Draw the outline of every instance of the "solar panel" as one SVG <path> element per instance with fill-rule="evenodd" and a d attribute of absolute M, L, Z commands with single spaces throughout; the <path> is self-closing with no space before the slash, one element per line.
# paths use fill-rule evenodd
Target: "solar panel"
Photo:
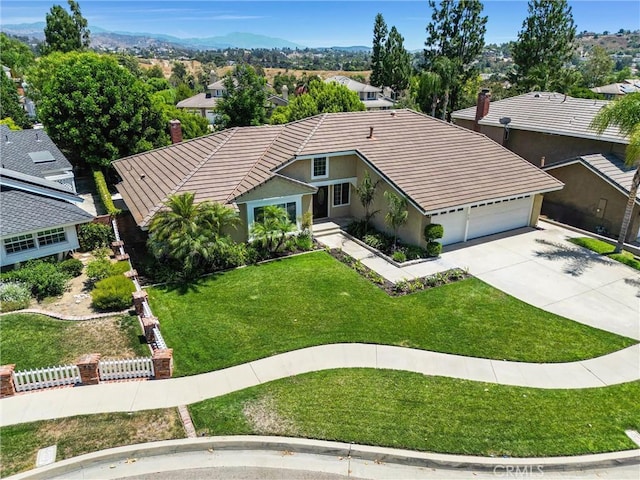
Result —
<path fill-rule="evenodd" d="M 33 162 L 36 163 L 44 163 L 48 162 L 55 161 L 55 159 L 51 153 L 50 151 L 39 151 L 37 152 L 30 152 L 29 155 Z"/>

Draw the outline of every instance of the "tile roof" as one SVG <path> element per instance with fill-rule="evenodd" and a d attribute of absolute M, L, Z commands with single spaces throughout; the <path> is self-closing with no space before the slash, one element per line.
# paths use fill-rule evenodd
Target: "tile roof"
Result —
<path fill-rule="evenodd" d="M 277 168 L 301 156 L 311 156 L 339 152 L 356 152 L 405 194 L 424 212 L 486 200 L 559 189 L 563 184 L 525 160 L 482 135 L 409 110 L 325 114 L 284 125 L 236 128 L 115 161 L 114 166 L 123 180 L 117 186 L 138 224 L 144 228 L 169 194 L 190 191 L 195 192 L 197 201 L 209 200 L 232 204 L 237 197 L 253 189 L 273 176 Z M 368 138 L 370 127 L 374 128 L 374 139 Z"/>
<path fill-rule="evenodd" d="M 623 160 L 612 154 L 599 154 L 585 155 L 569 159 L 542 167 L 546 171 L 561 168 L 568 165 L 577 163 L 581 164 L 611 184 L 627 197 L 629 194 L 633 177 L 638 166 L 626 166 Z M 636 198 L 640 204 L 640 191 Z"/>
<path fill-rule="evenodd" d="M 623 82 L 618 83 L 614 83 L 602 86 L 591 88 L 591 91 L 601 94 L 612 95 L 624 95 L 629 93 L 633 93 L 640 92 L 640 79 L 628 79 Z"/>
<path fill-rule="evenodd" d="M 52 172 L 72 171 L 72 167 L 70 163 L 50 138 L 43 129 L 10 130 L 6 125 L 0 125 L 0 156 L 3 168 L 8 169 L 43 178 Z M 35 164 L 28 153 L 43 152 L 49 151 L 53 160 Z"/>
<path fill-rule="evenodd" d="M 91 221 L 93 216 L 74 205 L 66 201 L 12 188 L 7 188 L 3 186 L 0 192 L 0 218 L 4 219 L 0 223 L 0 236 L 12 235 L 64 225 L 84 223 Z M 10 222 L 5 220 L 11 218 Z"/>
<path fill-rule="evenodd" d="M 521 95 L 491 102 L 489 112 L 478 124 L 483 125 L 501 127 L 500 118 L 510 118 L 509 128 L 514 129 L 547 133 L 612 142 L 617 143 L 628 144 L 628 138 L 622 135 L 617 127 L 609 127 L 601 136 L 589 128 L 590 123 L 603 106 L 607 105 L 609 101 L 574 98 L 557 93 L 543 92 L 533 92 Z M 475 120 L 476 106 L 451 113 L 453 119 Z"/>

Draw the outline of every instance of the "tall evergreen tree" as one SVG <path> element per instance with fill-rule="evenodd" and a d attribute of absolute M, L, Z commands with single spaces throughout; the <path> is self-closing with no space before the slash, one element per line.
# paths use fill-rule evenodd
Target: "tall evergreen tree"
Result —
<path fill-rule="evenodd" d="M 453 109 L 458 109 L 463 85 L 476 74 L 474 63 L 481 53 L 484 46 L 484 37 L 486 30 L 487 16 L 482 16 L 483 4 L 478 0 L 441 0 L 437 6 L 436 0 L 429 0 L 429 5 L 432 10 L 432 20 L 427 26 L 428 37 L 426 43 L 424 52 L 426 68 L 431 71 L 438 57 L 445 57 L 450 60 L 455 67 L 449 92 L 449 103 Z"/>
<path fill-rule="evenodd" d="M 371 67 L 372 71 L 370 81 L 372 85 L 381 87 L 384 86 L 384 63 L 385 45 L 387 38 L 388 30 L 382 14 L 378 13 L 375 18 L 372 50 Z"/>
<path fill-rule="evenodd" d="M 403 47 L 404 38 L 393 25 L 385 44 L 383 67 L 383 81 L 382 85 L 390 87 L 396 95 L 407 89 L 410 80 L 411 72 L 411 57 L 408 51 Z"/>
<path fill-rule="evenodd" d="M 215 111 L 220 117 L 219 125 L 223 128 L 227 128 L 239 126 L 253 126 L 265 124 L 266 118 L 266 102 L 265 79 L 257 74 L 254 68 L 250 65 L 240 64 L 224 79 L 224 85 L 226 90 L 222 99 L 215 107 Z"/>
<path fill-rule="evenodd" d="M 512 53 L 516 68 L 511 80 L 516 84 L 519 90 L 528 91 L 535 85 L 541 76 L 548 77 L 548 83 L 554 84 L 564 65 L 571 58 L 574 48 L 573 42 L 575 38 L 576 29 L 571 9 L 566 0 L 530 0 L 528 7 L 528 16 L 524 21 L 517 40 L 512 49 Z M 541 69 L 546 70 L 545 74 L 541 75 Z M 531 78 L 533 72 L 536 78 Z"/>
<path fill-rule="evenodd" d="M 47 54 L 56 51 L 65 53 L 76 50 L 82 50 L 88 48 L 90 41 L 90 33 L 87 20 L 82 16 L 79 4 L 73 0 L 67 0 L 72 14 L 69 14 L 61 5 L 54 5 L 46 16 L 46 25 L 44 30 L 45 38 L 44 53 Z"/>

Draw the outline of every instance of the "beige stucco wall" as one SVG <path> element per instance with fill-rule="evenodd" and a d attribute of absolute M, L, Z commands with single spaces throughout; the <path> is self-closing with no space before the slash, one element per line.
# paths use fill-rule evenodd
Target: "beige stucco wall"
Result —
<path fill-rule="evenodd" d="M 529 226 L 536 227 L 543 203 L 544 197 L 541 193 L 534 195 L 532 209 L 529 224 Z"/>
<path fill-rule="evenodd" d="M 355 177 L 356 175 L 356 165 L 362 161 L 354 154 L 341 156 L 333 156 L 328 158 L 329 177 L 325 178 L 312 180 L 311 175 L 311 159 L 297 160 L 279 171 L 280 174 L 305 182 L 324 181 Z"/>
<path fill-rule="evenodd" d="M 243 195 L 237 199 L 237 202 L 247 202 L 271 198 L 275 198 L 293 195 L 305 194 L 309 193 L 309 187 L 297 184 L 278 177 L 272 177 L 270 180 Z"/>
<path fill-rule="evenodd" d="M 580 164 L 574 164 L 547 171 L 565 184 L 564 190 L 545 194 L 542 213 L 556 220 L 589 230 L 594 231 L 596 226 L 602 226 L 607 229 L 610 235 L 618 236 L 628 197 L 622 193 Z M 627 237 L 627 240 L 636 240 L 640 223 L 640 208 L 636 205 Z M 602 218 L 598 217 L 597 209 L 601 198 L 607 201 Z"/>

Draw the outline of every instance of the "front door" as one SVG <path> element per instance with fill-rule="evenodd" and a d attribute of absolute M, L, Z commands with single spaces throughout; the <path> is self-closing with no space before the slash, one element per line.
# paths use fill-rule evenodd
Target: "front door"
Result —
<path fill-rule="evenodd" d="M 315 219 L 326 218 L 328 215 L 328 186 L 319 186 L 317 193 L 313 195 L 313 216 Z"/>

